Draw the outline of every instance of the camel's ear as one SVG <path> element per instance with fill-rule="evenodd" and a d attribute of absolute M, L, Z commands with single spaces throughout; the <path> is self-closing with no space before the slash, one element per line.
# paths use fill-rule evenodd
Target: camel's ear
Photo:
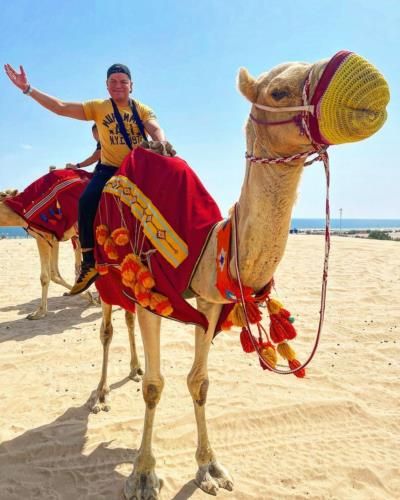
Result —
<path fill-rule="evenodd" d="M 256 99 L 257 95 L 257 86 L 256 81 L 249 73 L 246 68 L 240 68 L 238 76 L 238 87 L 240 91 L 249 101 L 254 103 Z"/>

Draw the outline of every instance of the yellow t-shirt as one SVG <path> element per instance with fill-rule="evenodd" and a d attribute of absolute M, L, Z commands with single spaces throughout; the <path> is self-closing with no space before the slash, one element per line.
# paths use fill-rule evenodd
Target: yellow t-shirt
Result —
<path fill-rule="evenodd" d="M 125 157 L 130 151 L 119 129 L 110 99 L 104 100 L 95 100 L 84 102 L 83 105 L 84 112 L 87 120 L 93 120 L 97 126 L 101 148 L 101 163 L 112 166 L 119 167 Z M 127 132 L 131 140 L 133 148 L 138 147 L 143 140 L 141 133 L 132 115 L 131 107 L 118 107 Z M 157 118 L 151 108 L 135 100 L 136 107 L 139 115 L 143 123 Z"/>

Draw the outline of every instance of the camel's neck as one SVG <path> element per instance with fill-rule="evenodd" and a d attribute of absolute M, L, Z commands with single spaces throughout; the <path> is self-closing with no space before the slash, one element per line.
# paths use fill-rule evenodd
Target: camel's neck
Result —
<path fill-rule="evenodd" d="M 21 217 L 12 210 L 4 203 L 0 201 L 0 226 L 19 226 L 23 227 L 28 226 L 22 217 Z"/>
<path fill-rule="evenodd" d="M 291 214 L 296 197 L 297 188 L 303 168 L 303 161 L 285 165 L 256 164 L 247 161 L 246 174 L 239 201 L 238 235 L 239 239 L 239 261 L 241 277 L 244 284 L 258 290 L 268 283 L 272 277 L 284 253 L 290 227 Z M 253 151 L 248 145 L 248 151 Z M 231 271 L 233 267 L 231 263 Z"/>

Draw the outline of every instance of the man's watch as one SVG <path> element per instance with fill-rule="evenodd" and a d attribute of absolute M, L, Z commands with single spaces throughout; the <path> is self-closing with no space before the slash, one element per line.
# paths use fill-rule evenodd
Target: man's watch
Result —
<path fill-rule="evenodd" d="M 29 83 L 27 87 L 23 92 L 25 95 L 31 95 L 33 90 L 33 89 Z"/>

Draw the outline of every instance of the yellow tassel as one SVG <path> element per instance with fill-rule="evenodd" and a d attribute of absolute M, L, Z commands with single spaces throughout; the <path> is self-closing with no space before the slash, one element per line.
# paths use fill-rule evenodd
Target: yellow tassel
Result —
<path fill-rule="evenodd" d="M 276 366 L 277 362 L 277 356 L 276 352 L 274 348 L 270 346 L 266 347 L 265 347 L 260 350 L 260 354 L 263 360 L 270 366 L 274 368 Z"/>
<path fill-rule="evenodd" d="M 235 326 L 241 327 L 245 325 L 245 318 L 243 308 L 241 304 L 236 304 L 233 309 L 232 312 L 232 321 Z"/>
<path fill-rule="evenodd" d="M 281 308 L 282 310 L 283 306 L 278 300 L 274 299 L 271 299 L 267 301 L 267 305 L 269 313 L 272 314 L 278 314 Z"/>
<path fill-rule="evenodd" d="M 280 355 L 285 359 L 289 361 L 293 361 L 296 357 L 296 353 L 295 352 L 290 346 L 287 342 L 283 342 L 279 344 L 278 343 L 277 349 Z"/>

